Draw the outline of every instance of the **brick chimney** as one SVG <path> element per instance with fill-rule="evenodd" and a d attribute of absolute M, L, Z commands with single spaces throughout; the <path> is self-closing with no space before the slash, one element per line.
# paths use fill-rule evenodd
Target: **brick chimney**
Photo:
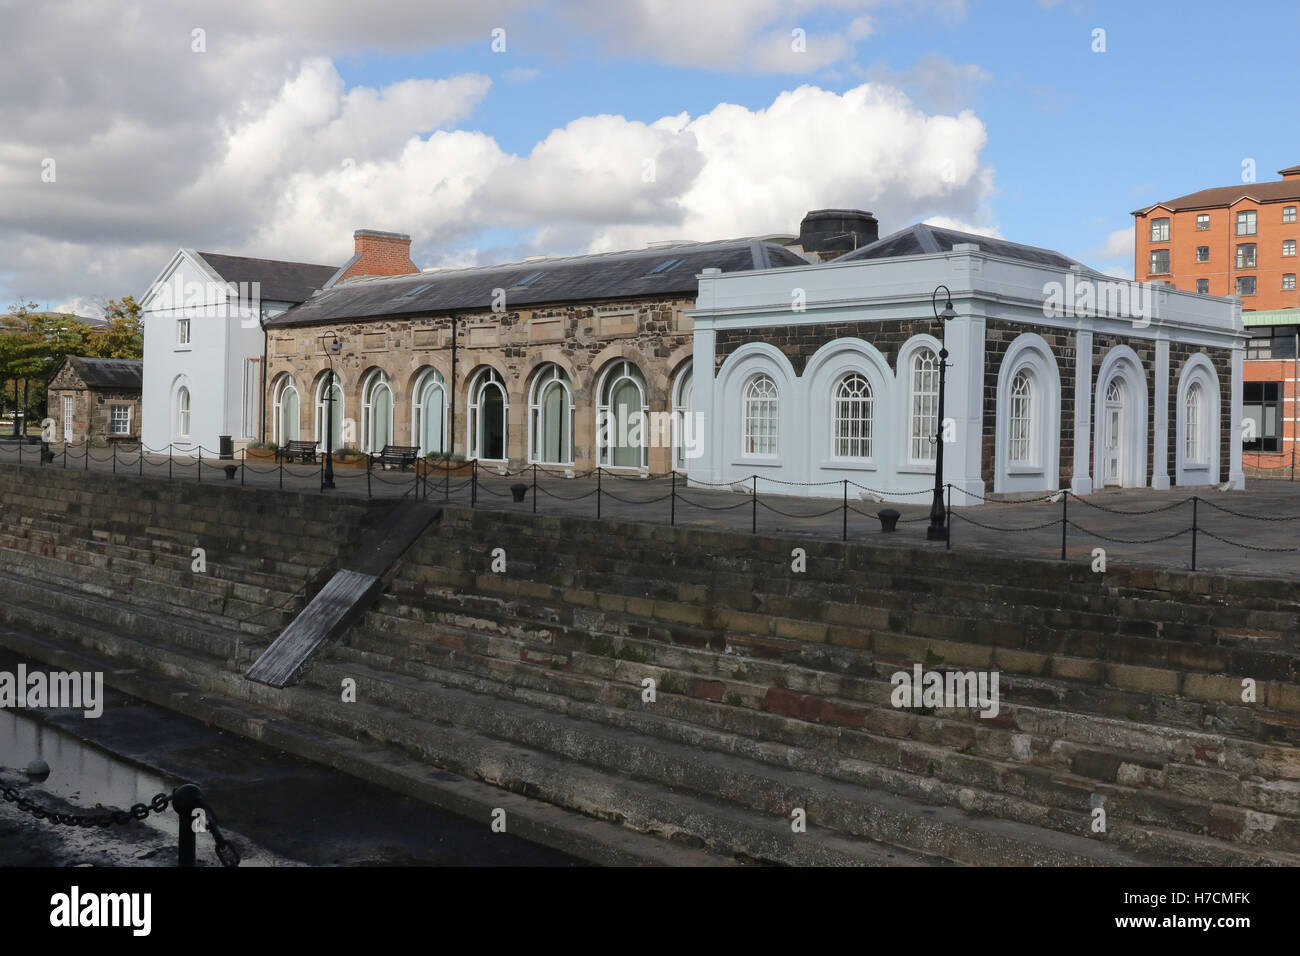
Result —
<path fill-rule="evenodd" d="M 410 258 L 411 236 L 402 234 L 363 229 L 354 231 L 355 254 L 336 281 L 365 276 L 389 276 L 413 274 L 420 272 Z"/>
<path fill-rule="evenodd" d="M 1285 181 L 1300 178 L 1300 165 L 1280 170 L 1279 173 Z"/>

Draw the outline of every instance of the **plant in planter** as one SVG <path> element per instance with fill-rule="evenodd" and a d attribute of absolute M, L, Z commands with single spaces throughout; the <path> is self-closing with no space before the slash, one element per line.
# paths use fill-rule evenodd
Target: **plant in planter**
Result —
<path fill-rule="evenodd" d="M 344 446 L 333 451 L 333 460 L 336 465 L 352 466 L 365 464 L 366 456 L 360 449 L 350 446 Z"/>
<path fill-rule="evenodd" d="M 256 441 L 247 444 L 244 455 L 246 460 L 260 461 L 275 460 L 279 445 L 273 442 Z"/>

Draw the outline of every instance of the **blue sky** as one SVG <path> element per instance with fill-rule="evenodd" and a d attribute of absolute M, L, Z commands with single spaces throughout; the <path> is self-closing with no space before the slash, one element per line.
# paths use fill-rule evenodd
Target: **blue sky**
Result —
<path fill-rule="evenodd" d="M 357 227 L 410 232 L 419 266 L 509 261 L 523 256 L 628 248 L 664 238 L 708 239 L 794 230 L 807 208 L 856 205 L 876 212 L 886 233 L 926 218 L 1054 248 L 1106 270 L 1131 275 L 1131 210 L 1198 189 L 1241 181 L 1243 161 L 1254 160 L 1260 181 L 1300 161 L 1294 114 L 1299 6 L 1272 0 L 1245 5 L 1011 0 L 483 0 L 470 5 L 409 0 L 282 0 L 193 0 L 163 7 L 144 0 L 105 0 L 94 5 L 0 5 L 0 303 L 28 299 L 93 312 L 96 302 L 143 290 L 177 247 L 328 263 L 347 259 Z M 39 178 L 46 159 L 58 161 L 58 183 Z M 492 52 L 495 28 L 505 29 L 506 52 Z M 791 30 L 806 34 L 805 51 L 791 51 Z M 124 50 L 150 52 L 122 70 Z M 191 48 L 194 29 L 204 30 L 204 50 Z M 1104 30 L 1104 52 L 1094 52 L 1095 30 Z"/>

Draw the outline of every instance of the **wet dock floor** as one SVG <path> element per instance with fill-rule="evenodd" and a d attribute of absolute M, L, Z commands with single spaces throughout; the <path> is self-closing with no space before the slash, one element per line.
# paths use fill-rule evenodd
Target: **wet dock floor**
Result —
<path fill-rule="evenodd" d="M 378 786 L 214 728 L 105 688 L 103 715 L 90 720 L 79 710 L 0 709 L 0 780 L 23 791 L 29 799 L 63 811 L 94 813 L 97 804 L 124 809 L 187 781 L 197 783 L 244 858 L 244 865 L 373 866 L 573 866 L 581 863 L 551 849 L 527 843 L 507 833 L 492 833 L 489 824 L 454 816 Z M 170 811 L 140 823 L 90 830 L 61 827 L 23 815 L 14 805 L 0 802 L 0 865 L 171 865 L 175 855 L 177 815 Z M 29 781 L 21 771 L 37 757 L 51 765 L 51 775 L 43 782 Z M 210 838 L 199 837 L 199 862 L 215 865 Z M 0 671 L 15 672 L 20 659 L 0 651 Z M 52 670 L 41 663 L 27 661 L 28 669 Z"/>

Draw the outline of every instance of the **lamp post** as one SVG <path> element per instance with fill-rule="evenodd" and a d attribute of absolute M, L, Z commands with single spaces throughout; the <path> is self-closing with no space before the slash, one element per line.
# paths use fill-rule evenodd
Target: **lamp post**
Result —
<path fill-rule="evenodd" d="M 940 378 L 938 400 L 936 442 L 935 476 L 930 521 L 927 531 L 927 539 L 932 541 L 947 540 L 948 532 L 942 487 L 943 481 L 944 443 L 943 439 L 947 360 L 949 353 L 945 346 L 939 352 Z M 951 293 L 946 285 L 940 285 L 932 292 L 932 309 L 936 319 L 944 320 L 946 340 L 946 323 L 957 316 L 950 297 Z M 941 313 L 937 306 L 937 297 L 941 288 L 945 294 L 945 306 Z"/>
<path fill-rule="evenodd" d="M 322 490 L 335 488 L 332 454 L 333 450 L 333 414 L 335 379 L 333 356 L 340 352 L 341 344 L 336 334 L 327 333 L 320 336 L 323 351 L 329 362 L 329 377 L 326 390 L 327 414 L 326 437 L 326 457 L 322 480 Z M 323 341 L 327 336 L 332 339 L 327 347 Z"/>

